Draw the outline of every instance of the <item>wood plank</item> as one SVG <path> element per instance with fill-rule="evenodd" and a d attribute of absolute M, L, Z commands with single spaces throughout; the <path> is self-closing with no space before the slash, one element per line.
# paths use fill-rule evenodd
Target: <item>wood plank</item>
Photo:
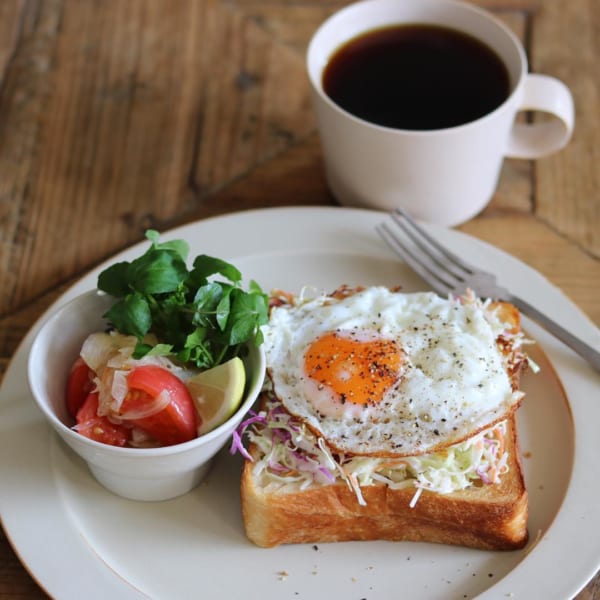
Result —
<path fill-rule="evenodd" d="M 598 298 L 600 275 L 600 262 L 559 234 L 551 227 L 541 221 L 519 214 L 496 214 L 491 218 L 486 218 L 485 212 L 482 218 L 465 223 L 459 229 L 469 234 L 484 240 L 511 254 L 538 271 L 567 295 L 595 324 L 600 326 L 600 305 Z"/>
<path fill-rule="evenodd" d="M 299 136 L 303 136 L 315 127 L 303 60 L 296 53 L 278 43 L 250 18 L 240 11 L 223 12 L 219 14 L 221 20 L 227 19 L 226 25 L 206 26 L 205 31 L 207 38 L 204 44 L 209 52 L 207 62 L 213 66 L 208 70 L 204 81 L 206 100 L 199 131 L 202 151 L 197 159 L 197 184 L 201 190 L 212 190 L 244 173 L 248 168 L 269 158 L 286 147 Z M 226 63 L 221 57 L 227 57 Z"/>
<path fill-rule="evenodd" d="M 293 49 L 300 55 L 304 56 L 309 39 L 324 20 L 339 9 L 348 4 L 345 0 L 322 1 L 314 0 L 284 3 L 270 0 L 231 0 L 230 4 L 245 13 L 274 38 Z"/>
<path fill-rule="evenodd" d="M 555 0 L 543 3 L 536 15 L 532 50 L 533 66 L 536 71 L 556 76 L 565 82 L 572 91 L 575 100 L 576 120 L 574 135 L 569 145 L 562 151 L 549 157 L 536 161 L 536 214 L 561 234 L 575 241 L 580 247 L 600 259 L 600 148 L 598 142 L 600 135 L 600 70 L 597 65 L 600 54 L 600 12 L 597 0 L 581 0 L 577 2 L 559 2 Z"/>
<path fill-rule="evenodd" d="M 25 249 L 31 242 L 34 233 L 28 216 L 35 212 L 32 200 L 28 193 L 35 164 L 41 129 L 40 122 L 47 99 L 51 92 L 48 82 L 48 75 L 54 43 L 60 20 L 60 2 L 53 0 L 44 3 L 28 2 L 22 7 L 20 31 L 16 45 L 4 70 L 0 95 L 0 270 L 3 284 L 0 294 L 0 316 L 10 307 L 20 304 L 15 294 L 19 283 L 19 266 L 22 262 Z"/>
<path fill-rule="evenodd" d="M 4 77 L 4 73 L 7 65 L 11 59 L 22 31 L 23 23 L 25 16 L 25 10 L 26 4 L 25 0 L 6 0 L 0 3 L 0 85 Z"/>
<path fill-rule="evenodd" d="M 253 21 L 240 12 L 209 0 L 151 4 L 141 0 L 95 3 L 65 0 L 64 9 L 56 2 L 45 9 L 54 16 L 53 27 L 34 29 L 31 34 L 44 55 L 54 57 L 45 72 L 32 74 L 27 68 L 28 47 L 19 47 L 9 68 L 0 106 L 10 115 L 12 130 L 0 142 L 0 194 L 6 201 L 2 270 L 10 275 L 10 294 L 0 295 L 0 315 L 42 293 L 54 283 L 65 281 L 142 236 L 143 230 L 191 213 L 199 203 L 208 203 L 210 193 L 239 177 L 256 164 L 266 160 L 315 127 L 301 57 L 289 49 L 280 47 Z M 19 105 L 24 85 L 31 89 L 26 110 Z M 12 170 L 17 160 L 15 147 L 26 160 L 18 164 L 18 178 Z"/>
<path fill-rule="evenodd" d="M 48 598 L 48 597 L 31 577 L 24 575 L 24 570 L 22 565 L 13 551 L 3 530 L 0 527 L 0 556 L 4 557 L 0 564 L 0 579 L 3 583 L 0 596 L 4 600 L 40 600 Z"/>
<path fill-rule="evenodd" d="M 249 208 L 266 208 L 293 205 L 335 205 L 336 201 L 327 188 L 322 164 L 320 143 L 316 133 L 312 133 L 307 138 L 296 143 L 267 162 L 262 163 L 238 180 L 216 192 L 209 203 L 200 206 L 190 215 L 193 220 L 200 219 L 219 214 L 239 211 Z M 187 216 L 181 223 L 188 222 Z"/>

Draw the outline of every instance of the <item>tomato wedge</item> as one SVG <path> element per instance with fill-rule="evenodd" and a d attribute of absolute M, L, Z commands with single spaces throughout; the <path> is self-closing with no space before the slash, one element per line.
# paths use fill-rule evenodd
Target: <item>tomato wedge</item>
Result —
<path fill-rule="evenodd" d="M 129 391 L 124 399 L 119 412 L 120 418 L 127 419 L 127 414 L 149 414 L 154 404 L 159 407 L 158 412 L 139 418 L 128 419 L 129 422 L 143 430 L 163 445 L 172 445 L 182 443 L 197 437 L 198 415 L 191 394 L 183 382 L 167 369 L 153 365 L 143 365 L 132 370 L 127 379 Z M 167 403 L 163 407 L 164 399 L 167 394 Z"/>
<path fill-rule="evenodd" d="M 98 392 L 89 393 L 76 415 L 76 432 L 95 441 L 116 446 L 124 446 L 128 443 L 130 436 L 130 429 L 118 424 L 112 423 L 107 417 L 98 415 Z"/>
<path fill-rule="evenodd" d="M 66 390 L 66 404 L 69 412 L 75 419 L 79 410 L 85 401 L 88 395 L 92 390 L 94 385 L 93 382 L 94 372 L 88 366 L 80 356 L 72 365 L 67 381 Z"/>

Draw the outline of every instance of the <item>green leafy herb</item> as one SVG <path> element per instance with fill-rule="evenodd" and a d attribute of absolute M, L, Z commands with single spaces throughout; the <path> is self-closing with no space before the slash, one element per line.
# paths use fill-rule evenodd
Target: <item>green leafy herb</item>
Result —
<path fill-rule="evenodd" d="M 159 243 L 159 233 L 151 229 L 145 234 L 152 244 L 145 253 L 131 262 L 116 263 L 99 274 L 97 287 L 117 299 L 105 316 L 120 333 L 138 337 L 138 342 L 133 357 L 140 358 L 148 354 L 171 355 L 183 362 L 192 362 L 200 368 L 210 368 L 240 354 L 248 341 L 260 345 L 263 341 L 260 327 L 268 320 L 268 299 L 256 282 L 251 281 L 246 292 L 242 287 L 242 275 L 236 267 L 218 258 L 202 255 L 195 257 L 191 271 L 187 266 L 189 246 L 183 239 Z M 160 342 L 152 347 L 144 338 L 149 333 L 153 333 Z"/>

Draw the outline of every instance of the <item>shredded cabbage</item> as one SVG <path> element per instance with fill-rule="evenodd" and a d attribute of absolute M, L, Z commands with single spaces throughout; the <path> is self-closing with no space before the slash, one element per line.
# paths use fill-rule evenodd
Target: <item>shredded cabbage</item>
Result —
<path fill-rule="evenodd" d="M 360 487 L 383 483 L 392 489 L 412 487 L 416 492 L 410 506 L 414 506 L 423 490 L 445 494 L 472 486 L 496 484 L 508 470 L 508 455 L 504 447 L 506 421 L 501 422 L 463 442 L 451 446 L 440 452 L 409 457 L 386 458 L 337 454 L 328 447 L 325 439 L 316 435 L 303 423 L 289 414 L 277 399 L 269 398 L 263 411 L 256 413 L 242 423 L 234 435 L 231 452 L 239 452 L 247 459 L 253 462 L 254 475 L 259 478 L 267 492 L 290 486 L 300 491 L 314 485 L 328 485 L 340 480 L 345 482 L 355 494 L 359 503 L 366 505 Z M 242 439 L 243 435 L 258 449 L 252 457 L 243 446 Z"/>

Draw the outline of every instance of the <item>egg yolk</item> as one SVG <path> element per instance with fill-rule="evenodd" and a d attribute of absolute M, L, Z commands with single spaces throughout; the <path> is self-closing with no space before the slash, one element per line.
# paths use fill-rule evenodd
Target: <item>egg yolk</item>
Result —
<path fill-rule="evenodd" d="M 336 392 L 343 404 L 347 401 L 357 404 L 377 403 L 382 399 L 388 389 L 394 385 L 399 378 L 403 360 L 400 347 L 393 339 L 374 339 L 366 341 L 345 336 L 332 332 L 319 337 L 309 347 L 304 356 L 304 366 L 306 374 L 317 383 L 319 387 L 326 386 Z"/>

